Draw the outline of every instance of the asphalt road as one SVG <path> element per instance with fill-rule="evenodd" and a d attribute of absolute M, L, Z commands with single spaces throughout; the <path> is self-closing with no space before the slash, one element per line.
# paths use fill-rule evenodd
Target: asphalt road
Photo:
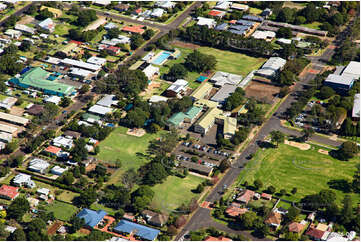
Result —
<path fill-rule="evenodd" d="M 258 133 L 246 148 L 240 155 L 238 159 L 223 178 L 212 191 L 205 200 L 212 203 L 215 201 L 219 200 L 222 195 L 223 189 L 232 185 L 239 175 L 247 161 L 246 157 L 254 153 L 258 150 L 258 142 L 263 140 L 272 130 L 279 130 L 285 133 L 298 136 L 301 135 L 297 131 L 288 129 L 282 126 L 280 122 L 281 116 L 291 104 L 292 102 L 296 101 L 297 95 L 289 95 L 276 111 L 272 117 L 265 123 Z M 176 236 L 176 241 L 183 237 L 186 232 L 208 227 L 214 227 L 220 230 L 224 230 L 224 225 L 214 222 L 211 217 L 210 210 L 203 208 L 199 208 L 185 226 L 183 230 Z M 332 57 L 334 50 L 329 47 L 323 54 L 322 56 L 310 58 L 312 64 L 311 69 L 322 70 L 326 62 Z M 308 72 L 294 85 L 293 93 L 296 94 L 303 90 L 316 75 Z M 314 134 L 309 140 L 329 145 L 336 146 L 340 145 L 340 143 Z M 240 231 L 228 228 L 229 232 L 242 234 L 252 240 L 257 240 L 246 231 Z"/>

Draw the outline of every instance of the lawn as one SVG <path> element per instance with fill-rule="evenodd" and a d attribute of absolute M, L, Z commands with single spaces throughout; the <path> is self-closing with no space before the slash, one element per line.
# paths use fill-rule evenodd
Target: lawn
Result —
<path fill-rule="evenodd" d="M 122 163 L 122 167 L 114 173 L 108 183 L 117 183 L 120 175 L 125 171 L 131 168 L 137 169 L 147 161 L 146 159 L 136 154 L 145 154 L 147 148 L 150 141 L 155 139 L 160 136 L 160 133 L 154 134 L 146 134 L 141 137 L 130 136 L 126 134 L 128 128 L 122 127 L 118 127 L 103 141 L 99 144 L 100 148 L 100 151 L 96 158 L 99 160 L 112 163 L 119 159 Z"/>
<path fill-rule="evenodd" d="M 63 190 L 63 192 L 59 195 L 56 196 L 56 199 L 66 202 L 72 202 L 73 198 L 79 196 L 79 194 L 78 193 L 70 192 L 72 191 Z"/>
<path fill-rule="evenodd" d="M 257 15 L 263 12 L 262 10 L 257 8 L 252 8 L 252 6 L 249 10 L 249 13 L 252 14 Z"/>
<path fill-rule="evenodd" d="M 265 58 L 256 58 L 245 55 L 240 53 L 229 51 L 221 50 L 213 48 L 207 47 L 200 47 L 196 49 L 205 54 L 209 54 L 214 55 L 217 61 L 216 71 L 222 71 L 241 75 L 244 77 L 253 70 L 258 69 L 265 62 Z M 166 62 L 166 65 L 160 67 L 160 72 L 163 74 L 168 73 L 170 67 L 178 63 L 184 63 L 186 56 L 194 50 L 187 48 L 177 46 L 173 46 L 180 50 L 181 54 L 179 58 L 175 60 L 170 60 Z M 195 82 L 195 79 L 201 74 L 194 72 L 189 72 L 186 78 L 185 78 L 189 83 L 190 88 L 195 88 L 199 86 L 199 83 Z"/>
<path fill-rule="evenodd" d="M 314 194 L 323 189 L 331 189 L 327 183 L 331 181 L 341 181 L 344 179 L 350 182 L 356 170 L 356 166 L 359 165 L 359 156 L 347 162 L 337 160 L 328 155 L 322 154 L 318 152 L 319 146 L 312 145 L 311 149 L 304 151 L 281 143 L 277 149 L 270 148 L 258 151 L 253 159 L 247 164 L 245 169 L 241 172 L 239 181 L 241 185 L 246 181 L 252 185 L 255 179 L 260 179 L 263 183 L 263 189 L 271 185 L 275 187 L 277 191 L 284 189 L 289 193 L 295 186 L 298 190 L 295 195 L 287 195 L 283 198 L 293 201 L 298 201 L 306 195 Z M 340 190 L 332 189 L 337 195 L 337 202 L 340 203 L 345 194 Z M 354 205 L 359 201 L 359 194 L 351 194 Z"/>
<path fill-rule="evenodd" d="M 78 211 L 78 208 L 70 204 L 55 200 L 54 201 L 46 206 L 45 205 L 45 210 L 48 212 L 54 212 L 54 214 L 55 218 L 56 218 L 63 221 L 69 221 L 72 216 Z"/>
<path fill-rule="evenodd" d="M 322 23 L 316 21 L 311 23 L 306 24 L 302 24 L 301 26 L 310 28 L 318 30 L 320 30 L 320 25 L 321 27 Z"/>
<path fill-rule="evenodd" d="M 96 202 L 97 203 L 93 203 L 90 207 L 90 209 L 97 210 L 102 210 L 106 211 L 109 215 L 113 215 L 114 217 L 114 214 L 118 211 L 111 208 L 106 207 L 103 205 Z"/>
<path fill-rule="evenodd" d="M 199 198 L 200 194 L 193 193 L 192 190 L 196 188 L 200 183 L 205 179 L 197 176 L 189 175 L 185 178 L 181 178 L 174 176 L 169 176 L 165 182 L 161 184 L 158 184 L 152 188 L 155 193 L 155 197 L 153 198 L 152 205 L 153 208 L 161 210 L 162 212 L 169 213 L 174 210 L 180 207 L 183 203 L 186 204 L 194 197 Z"/>

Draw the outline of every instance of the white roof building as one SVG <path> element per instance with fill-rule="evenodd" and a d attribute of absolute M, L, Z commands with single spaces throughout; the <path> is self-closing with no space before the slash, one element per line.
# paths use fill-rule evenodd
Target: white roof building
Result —
<path fill-rule="evenodd" d="M 55 24 L 53 20 L 50 18 L 48 18 L 44 20 L 38 24 L 39 27 L 50 32 L 50 33 L 54 31 L 55 29 Z"/>
<path fill-rule="evenodd" d="M 12 182 L 13 184 L 20 187 L 21 186 L 25 186 L 31 188 L 37 187 L 36 186 L 36 184 L 31 180 L 31 176 L 26 174 L 20 173 L 14 177 L 14 178 Z"/>
<path fill-rule="evenodd" d="M 15 104 L 17 100 L 17 98 L 12 97 L 8 97 L 4 99 L 5 100 L 0 101 L 0 108 L 9 109 L 11 109 L 12 106 L 15 105 Z"/>
<path fill-rule="evenodd" d="M 130 42 L 131 42 L 129 37 L 122 35 L 118 35 L 118 38 L 116 39 L 111 39 L 114 41 L 118 42 L 120 44 L 130 44 Z"/>
<path fill-rule="evenodd" d="M 111 0 L 95 0 L 94 3 L 94 4 L 98 5 L 105 6 L 109 5 L 111 2 Z"/>
<path fill-rule="evenodd" d="M 7 225 L 4 230 L 10 233 L 11 233 L 15 232 L 17 228 L 12 226 Z"/>
<path fill-rule="evenodd" d="M 236 90 L 237 86 L 229 84 L 225 84 L 225 85 L 221 87 L 218 91 L 210 100 L 215 102 L 222 103 L 220 104 L 224 103 L 227 98 Z"/>
<path fill-rule="evenodd" d="M 39 194 L 48 196 L 50 192 L 50 190 L 46 188 L 41 188 L 37 189 L 37 191 L 38 195 Z"/>
<path fill-rule="evenodd" d="M 286 44 L 291 44 L 292 42 L 292 40 L 291 39 L 279 38 L 278 40 L 277 38 L 277 43 Z"/>
<path fill-rule="evenodd" d="M 114 95 L 110 95 L 106 94 L 103 98 L 99 100 L 96 104 L 101 106 L 108 107 L 108 108 L 112 106 L 112 105 L 116 105 L 118 102 L 119 101 L 115 100 L 116 96 Z"/>
<path fill-rule="evenodd" d="M 157 1 L 155 4 L 155 6 L 162 8 L 168 9 L 173 8 L 176 4 L 174 2 L 168 1 Z"/>
<path fill-rule="evenodd" d="M 347 67 L 343 70 L 342 75 L 347 75 L 351 76 L 356 79 L 359 79 L 360 77 L 360 69 L 361 67 L 360 62 L 352 61 L 346 66 Z"/>
<path fill-rule="evenodd" d="M 152 65 L 148 65 L 143 71 L 143 72 L 150 81 L 152 79 L 154 75 L 159 73 L 159 68 L 155 66 Z"/>
<path fill-rule="evenodd" d="M 215 86 L 221 87 L 225 85 L 226 84 L 236 85 L 242 80 L 242 76 L 241 75 L 233 74 L 225 72 L 218 71 L 210 78 L 210 82 L 214 83 Z"/>
<path fill-rule="evenodd" d="M 0 141 L 3 142 L 7 143 L 11 142 L 12 138 L 13 138 L 12 134 L 4 132 L 0 132 Z"/>
<path fill-rule="evenodd" d="M 353 85 L 354 79 L 352 75 L 340 75 L 330 74 L 326 79 L 324 84 L 331 83 L 344 86 L 348 86 L 349 87 Z"/>
<path fill-rule="evenodd" d="M 107 114 L 107 113 L 111 113 L 112 111 L 112 109 L 110 108 L 98 105 L 93 105 L 93 106 L 89 108 L 88 112 L 103 116 Z"/>
<path fill-rule="evenodd" d="M 154 95 L 148 100 L 151 104 L 152 103 L 163 102 L 161 101 L 165 102 L 169 99 L 167 98 L 162 96 Z"/>
<path fill-rule="evenodd" d="M 50 96 L 48 97 L 43 99 L 44 102 L 48 103 L 52 103 L 58 105 L 60 103 L 61 99 L 61 97 L 57 96 Z"/>
<path fill-rule="evenodd" d="M 107 30 L 112 29 L 114 28 L 117 28 L 118 27 L 117 24 L 113 23 L 114 22 L 110 22 L 108 23 L 103 27 Z"/>
<path fill-rule="evenodd" d="M 15 26 L 15 30 L 17 30 L 28 33 L 33 34 L 35 34 L 35 29 L 25 25 L 21 24 L 16 24 Z"/>
<path fill-rule="evenodd" d="M 87 63 L 88 63 L 96 65 L 103 66 L 105 63 L 106 65 L 106 60 L 105 58 L 95 57 L 97 56 L 93 56 L 87 59 Z"/>
<path fill-rule="evenodd" d="M 72 67 L 72 68 L 68 69 L 70 70 L 69 74 L 72 76 L 80 77 L 80 78 L 84 79 L 88 77 L 92 74 L 93 74 L 93 72 L 79 68 Z"/>
<path fill-rule="evenodd" d="M 286 60 L 279 57 L 271 57 L 265 62 L 261 68 L 262 69 L 257 70 L 256 73 L 257 75 L 264 76 L 268 78 L 273 78 L 279 70 L 283 68 L 287 61 Z"/>
<path fill-rule="evenodd" d="M 55 57 L 47 56 L 44 60 L 45 62 L 55 65 L 57 65 L 61 63 L 61 59 Z"/>
<path fill-rule="evenodd" d="M 62 168 L 59 166 L 55 166 L 50 170 L 50 174 L 51 172 L 52 174 L 61 176 L 67 169 L 68 168 Z"/>
<path fill-rule="evenodd" d="M 179 79 L 173 83 L 172 84 L 167 90 L 168 91 L 175 92 L 173 93 L 180 94 L 178 93 L 182 92 L 186 91 L 188 84 L 187 80 Z"/>
<path fill-rule="evenodd" d="M 214 8 L 216 9 L 227 10 L 231 7 L 232 3 L 233 2 L 227 1 L 221 1 L 217 2 L 217 3 Z"/>
<path fill-rule="evenodd" d="M 165 12 L 165 10 L 161 8 L 155 8 L 157 9 L 153 9 L 150 15 L 152 17 L 156 17 L 154 18 L 158 17 L 162 17 Z"/>
<path fill-rule="evenodd" d="M 352 118 L 360 118 L 360 94 L 358 93 L 359 94 L 355 94 L 354 99 L 354 103 L 352 111 Z"/>
<path fill-rule="evenodd" d="M 18 129 L 18 128 L 11 126 L 3 124 L 0 123 L 0 130 L 1 132 L 5 132 L 10 134 L 14 134 Z"/>
<path fill-rule="evenodd" d="M 197 20 L 198 20 L 197 25 L 202 26 L 208 26 L 208 28 L 213 28 L 215 27 L 217 23 L 214 19 L 201 17 L 198 17 Z"/>
<path fill-rule="evenodd" d="M 52 140 L 52 144 L 57 147 L 64 147 L 68 149 L 72 148 L 73 146 L 73 139 L 64 137 L 65 136 L 59 136 L 57 137 Z"/>
<path fill-rule="evenodd" d="M 28 124 L 30 120 L 26 118 L 21 117 L 16 115 L 8 114 L 9 113 L 0 112 L 0 120 L 3 120 L 8 122 L 13 123 L 20 125 L 26 125 Z"/>
<path fill-rule="evenodd" d="M 101 69 L 101 66 L 99 65 L 92 64 L 81 61 L 76 60 L 67 58 L 66 58 L 61 61 L 62 64 L 67 65 L 73 66 L 85 69 L 92 71 L 97 71 Z"/>
<path fill-rule="evenodd" d="M 50 165 L 49 163 L 44 160 L 37 158 L 33 158 L 29 163 L 28 170 L 40 173 L 45 173 L 45 171 Z"/>
<path fill-rule="evenodd" d="M 7 7 L 7 5 L 3 3 L 0 3 L 0 11 L 2 11 L 6 9 Z"/>
<path fill-rule="evenodd" d="M 272 31 L 264 31 L 256 30 L 252 35 L 253 38 L 258 39 L 262 39 L 266 40 L 269 39 L 273 39 L 276 35 L 276 33 Z"/>
<path fill-rule="evenodd" d="M 5 31 L 5 35 L 7 35 L 11 37 L 11 38 L 15 38 L 17 39 L 22 35 L 21 31 L 16 30 L 12 29 L 8 29 Z"/>

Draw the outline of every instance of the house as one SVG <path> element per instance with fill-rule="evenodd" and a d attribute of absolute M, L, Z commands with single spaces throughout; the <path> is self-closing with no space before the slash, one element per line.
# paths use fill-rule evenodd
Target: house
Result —
<path fill-rule="evenodd" d="M 129 33 L 135 33 L 142 34 L 145 30 L 143 29 L 144 25 L 138 25 L 134 26 L 124 26 L 122 29 L 122 31 Z"/>
<path fill-rule="evenodd" d="M 261 194 L 261 198 L 262 198 L 266 200 L 271 200 L 272 199 L 272 195 L 271 194 L 263 193 Z"/>
<path fill-rule="evenodd" d="M 161 8 L 156 8 L 154 9 L 153 9 L 150 15 L 151 17 L 156 18 L 162 17 L 165 12 L 165 10 Z"/>
<path fill-rule="evenodd" d="M 50 33 L 54 32 L 55 28 L 55 24 L 54 21 L 50 18 L 48 18 L 42 21 L 43 22 L 38 23 L 38 27 Z"/>
<path fill-rule="evenodd" d="M 137 224 L 123 219 L 112 229 L 116 232 L 122 234 L 124 233 L 128 234 L 132 234 L 140 238 L 140 240 L 146 240 L 151 241 L 155 240 L 160 232 L 159 230 L 155 229 L 143 225 Z"/>
<path fill-rule="evenodd" d="M 265 221 L 265 224 L 267 224 L 272 227 L 275 227 L 276 229 L 280 226 L 282 219 L 282 215 L 279 213 L 275 212 L 271 212 L 271 213 Z"/>
<path fill-rule="evenodd" d="M 52 146 L 51 145 L 49 146 L 45 149 L 43 151 L 44 153 L 52 156 L 59 157 L 61 156 L 62 150 L 60 147 Z"/>
<path fill-rule="evenodd" d="M 74 139 L 79 139 L 81 137 L 81 133 L 75 131 L 67 130 L 62 134 L 66 137 L 70 137 Z"/>
<path fill-rule="evenodd" d="M 226 23 L 220 23 L 222 24 L 218 24 L 214 29 L 218 31 L 224 31 L 228 29 L 228 24 Z M 201 82 L 203 81 L 198 81 Z"/>
<path fill-rule="evenodd" d="M 271 41 L 276 37 L 276 33 L 272 31 L 266 31 L 256 30 L 252 35 L 253 38 L 258 39 L 262 39 L 267 41 Z"/>
<path fill-rule="evenodd" d="M 72 67 L 70 68 L 68 73 L 70 77 L 77 78 L 81 81 L 82 80 L 87 79 L 91 76 L 90 75 L 94 74 L 93 72 L 86 70 L 78 68 Z"/>
<path fill-rule="evenodd" d="M 249 6 L 245 4 L 235 3 L 233 3 L 231 7 L 231 9 L 233 9 L 243 11 L 247 11 L 249 8 Z"/>
<path fill-rule="evenodd" d="M 105 46 L 104 49 L 105 50 L 111 55 L 117 55 L 119 54 L 121 50 L 120 47 L 114 46 Z"/>
<path fill-rule="evenodd" d="M 12 141 L 13 135 L 5 132 L 0 132 L 0 142 L 9 143 Z"/>
<path fill-rule="evenodd" d="M 182 96 L 178 96 L 183 93 L 187 90 L 188 82 L 182 79 L 179 79 L 173 83 L 172 84 L 166 91 L 166 96 L 171 97 L 180 97 Z"/>
<path fill-rule="evenodd" d="M 48 196 L 50 192 L 50 190 L 46 188 L 40 188 L 36 190 L 37 194 L 42 195 Z"/>
<path fill-rule="evenodd" d="M 96 115 L 105 116 L 107 114 L 112 112 L 113 110 L 110 108 L 102 106 L 96 104 L 94 105 L 88 109 L 88 112 Z"/>
<path fill-rule="evenodd" d="M 290 39 L 280 38 L 275 41 L 279 44 L 284 44 L 288 45 L 292 43 L 292 40 Z"/>
<path fill-rule="evenodd" d="M 352 119 L 356 121 L 358 121 L 360 118 L 360 94 L 358 93 L 359 94 L 355 94 L 354 98 L 354 102 L 352 112 Z"/>
<path fill-rule="evenodd" d="M 161 227 L 167 223 L 169 216 L 164 214 L 154 212 L 149 210 L 145 210 L 141 212 L 142 216 L 146 219 L 147 223 L 148 223 L 155 226 Z"/>
<path fill-rule="evenodd" d="M 273 13 L 271 9 L 267 8 L 265 9 L 264 9 L 260 15 L 261 16 L 265 18 L 268 18 L 271 14 L 272 16 L 272 12 Z"/>
<path fill-rule="evenodd" d="M 226 15 L 226 12 L 222 11 L 214 10 L 212 10 L 207 14 L 213 17 L 222 18 Z"/>
<path fill-rule="evenodd" d="M 200 86 L 197 87 L 195 91 L 191 94 L 191 97 L 196 100 L 199 100 L 204 98 L 209 95 L 213 88 L 211 84 L 207 82 L 203 82 Z"/>
<path fill-rule="evenodd" d="M 163 102 L 167 102 L 168 98 L 166 97 L 160 96 L 158 95 L 154 95 L 147 101 L 152 104 L 153 103 Z"/>
<path fill-rule="evenodd" d="M 352 88 L 353 85 L 355 80 L 354 77 L 353 77 L 349 75 L 339 75 L 331 74 L 330 73 L 324 82 L 324 85 L 328 86 L 336 90 L 341 91 L 347 91 Z"/>
<path fill-rule="evenodd" d="M 68 169 L 66 168 L 62 168 L 59 166 L 54 166 L 50 171 L 50 173 L 56 175 L 60 176 Z"/>
<path fill-rule="evenodd" d="M 313 213 L 310 213 L 307 217 L 308 220 L 312 222 L 315 218 L 316 215 L 315 212 L 311 212 Z"/>
<path fill-rule="evenodd" d="M 230 73 L 219 71 L 217 71 L 210 79 L 209 81 L 215 85 L 217 87 L 221 87 L 225 85 L 226 84 L 236 85 L 242 80 L 242 76 L 240 75 Z"/>
<path fill-rule="evenodd" d="M 43 174 L 45 174 L 46 169 L 50 166 L 50 164 L 44 160 L 37 158 L 33 158 L 29 163 L 28 170 L 36 172 Z"/>
<path fill-rule="evenodd" d="M 8 29 L 5 31 L 5 35 L 6 35 L 12 38 L 13 39 L 19 39 L 22 34 L 20 31 L 12 29 Z"/>
<path fill-rule="evenodd" d="M 77 217 L 81 219 L 84 219 L 85 225 L 87 227 L 91 229 L 92 229 L 98 225 L 103 219 L 107 214 L 105 211 L 101 210 L 96 211 L 85 208 L 79 212 L 76 216 Z"/>
<path fill-rule="evenodd" d="M 237 88 L 237 86 L 230 84 L 226 84 L 222 86 L 217 92 L 210 100 L 216 102 L 217 102 L 222 105 L 224 104 L 226 100 Z"/>
<path fill-rule="evenodd" d="M 287 61 L 286 60 L 279 57 L 271 57 L 262 65 L 261 69 L 257 70 L 255 74 L 261 76 L 272 79 L 273 78 L 277 75 L 279 71 L 281 71 Z"/>
<path fill-rule="evenodd" d="M 21 24 L 16 24 L 14 28 L 15 28 L 15 30 L 21 31 L 26 33 L 34 35 L 35 33 L 35 29 L 25 25 Z"/>
<path fill-rule="evenodd" d="M 46 103 L 52 103 L 56 105 L 58 105 L 61 101 L 61 97 L 57 96 L 50 96 L 45 98 L 42 100 Z"/>
<path fill-rule="evenodd" d="M 305 225 L 297 222 L 292 222 L 292 223 L 288 225 L 289 231 L 291 232 L 298 233 L 302 232 L 305 227 Z"/>
<path fill-rule="evenodd" d="M 92 3 L 95 5 L 102 6 L 106 6 L 110 4 L 111 4 L 111 0 L 96 0 Z"/>
<path fill-rule="evenodd" d="M 19 187 L 24 186 L 29 188 L 33 188 L 37 186 L 36 185 L 31 179 L 31 176 L 26 174 L 20 173 L 16 175 L 12 181 L 12 184 Z"/>
<path fill-rule="evenodd" d="M 214 7 L 214 9 L 227 10 L 231 7 L 232 4 L 233 6 L 232 2 L 228 1 L 219 1 Z"/>
<path fill-rule="evenodd" d="M 72 138 L 68 138 L 63 136 L 57 136 L 59 137 L 55 137 L 52 141 L 52 144 L 57 147 L 65 147 L 67 149 L 71 149 L 73 146 L 73 140 Z"/>
<path fill-rule="evenodd" d="M 89 58 L 88 58 L 86 62 L 92 64 L 96 65 L 101 66 L 105 65 L 107 60 L 105 58 L 95 57 L 97 56 L 93 56 Z"/>
<path fill-rule="evenodd" d="M 40 114 L 44 111 L 44 109 L 43 105 L 33 104 L 35 105 L 32 105 L 28 110 L 27 108 L 26 113 L 30 114 L 31 115 L 36 116 Z"/>
<path fill-rule="evenodd" d="M 7 5 L 3 3 L 0 3 L 0 11 L 2 11 L 6 9 L 7 7 Z"/>
<path fill-rule="evenodd" d="M 1 108 L 9 110 L 13 107 L 11 106 L 14 106 L 17 101 L 17 98 L 11 97 L 6 97 L 4 100 L 0 101 L 0 108 Z"/>
<path fill-rule="evenodd" d="M 161 8 L 167 9 L 171 9 L 175 7 L 176 3 L 175 3 L 171 1 L 157 1 L 154 5 Z"/>
<path fill-rule="evenodd" d="M 30 122 L 30 120 L 19 116 L 6 113 L 2 112 L 0 112 L 0 120 L 10 123 L 18 125 L 25 126 Z"/>
<path fill-rule="evenodd" d="M 230 207 L 229 205 L 225 211 L 226 214 L 230 217 L 237 217 L 248 212 L 248 209 L 247 208 L 243 208 L 230 205 Z"/>
<path fill-rule="evenodd" d="M 35 198 L 31 197 L 28 197 L 27 200 L 29 202 L 30 208 L 36 208 L 38 206 L 39 202 L 39 200 Z"/>
<path fill-rule="evenodd" d="M 245 15 L 241 18 L 243 19 L 256 22 L 261 22 L 265 19 L 264 18 L 259 16 L 253 15 Z"/>
<path fill-rule="evenodd" d="M 200 26 L 207 26 L 209 28 L 213 28 L 215 27 L 217 23 L 214 19 L 201 17 L 197 17 L 197 25 Z"/>
<path fill-rule="evenodd" d="M 206 241 L 232 241 L 232 240 L 228 238 L 223 236 L 217 237 L 208 236 L 203 240 Z"/>
<path fill-rule="evenodd" d="M 4 184 L 0 187 L 0 197 L 8 200 L 12 200 L 16 198 L 19 194 L 18 189 L 18 187 L 9 186 Z"/>
<path fill-rule="evenodd" d="M 53 8 L 46 6 L 41 6 L 40 11 L 46 9 L 50 12 L 53 13 L 53 14 L 55 18 L 59 18 L 62 14 L 62 11 L 59 9 Z"/>
<path fill-rule="evenodd" d="M 117 24 L 113 23 L 114 22 L 111 22 L 107 23 L 104 27 L 104 29 L 108 30 L 113 29 L 118 27 Z"/>
<path fill-rule="evenodd" d="M 112 8 L 114 8 L 114 9 L 120 12 L 123 12 L 128 10 L 129 9 L 129 5 L 127 4 L 120 3 Z"/>
<path fill-rule="evenodd" d="M 159 67 L 154 66 L 152 65 L 148 65 L 143 71 L 144 75 L 145 74 L 149 81 L 151 81 L 155 75 L 159 75 Z"/>
<path fill-rule="evenodd" d="M 111 95 L 107 94 L 99 100 L 96 104 L 101 106 L 108 107 L 110 108 L 112 105 L 116 105 L 118 102 L 115 95 Z"/>
<path fill-rule="evenodd" d="M 101 65 L 97 65 L 77 60 L 66 58 L 62 60 L 61 59 L 61 64 L 65 65 L 66 66 L 72 66 L 88 70 L 94 72 L 95 72 L 99 71 L 102 67 Z"/>
<path fill-rule="evenodd" d="M 248 204 L 251 199 L 252 199 L 254 195 L 254 191 L 253 191 L 246 189 L 236 200 L 243 203 Z"/>
<path fill-rule="evenodd" d="M 323 235 L 324 237 L 325 231 L 322 231 L 312 227 L 310 227 L 305 234 L 309 236 L 312 239 L 318 241 L 322 240 Z"/>
<path fill-rule="evenodd" d="M 76 93 L 74 86 L 54 81 L 51 81 L 46 78 L 51 74 L 39 67 L 35 67 L 21 75 L 19 78 L 13 78 L 9 80 L 9 83 L 18 86 L 22 88 L 28 88 L 32 87 L 33 88 L 45 92 L 43 93 L 49 95 L 64 96 L 70 96 Z"/>

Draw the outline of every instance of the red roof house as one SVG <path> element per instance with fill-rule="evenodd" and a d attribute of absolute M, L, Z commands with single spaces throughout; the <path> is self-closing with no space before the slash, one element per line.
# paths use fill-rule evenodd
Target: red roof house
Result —
<path fill-rule="evenodd" d="M 326 231 L 322 231 L 315 228 L 310 227 L 306 233 L 306 235 L 310 236 L 312 240 L 313 239 L 316 240 L 321 240 L 321 239 L 323 236 L 325 232 Z"/>
<path fill-rule="evenodd" d="M 263 199 L 270 200 L 272 199 L 272 195 L 271 194 L 263 193 L 262 192 L 261 196 Z"/>
<path fill-rule="evenodd" d="M 216 17 L 218 17 L 222 18 L 225 14 L 225 12 L 223 11 L 211 10 L 208 14 L 208 15 Z"/>
<path fill-rule="evenodd" d="M 0 197 L 4 198 L 5 199 L 12 200 L 16 198 L 19 194 L 18 189 L 18 187 L 9 186 L 4 184 L 0 187 Z"/>
<path fill-rule="evenodd" d="M 116 55 L 120 53 L 120 48 L 116 46 L 108 46 L 103 49 L 108 50 L 106 51 L 110 52 L 110 54 Z"/>
<path fill-rule="evenodd" d="M 59 154 L 62 150 L 61 148 L 53 146 L 49 146 L 43 151 L 51 155 L 53 155 L 58 156 Z"/>
<path fill-rule="evenodd" d="M 242 195 L 237 198 L 237 201 L 242 202 L 247 204 L 253 197 L 255 193 L 253 192 L 255 191 L 247 190 L 249 189 L 245 190 L 242 194 Z"/>
<path fill-rule="evenodd" d="M 225 211 L 226 214 L 231 217 L 236 217 L 246 213 L 248 210 L 247 208 L 243 208 L 231 206 L 229 206 Z"/>
<path fill-rule="evenodd" d="M 142 28 L 145 26 L 141 25 L 136 25 L 138 26 L 124 26 L 122 29 L 122 31 L 127 32 L 133 33 L 137 33 L 142 34 L 145 30 Z"/>
<path fill-rule="evenodd" d="M 278 228 L 280 225 L 282 220 L 282 216 L 281 214 L 276 212 L 272 212 L 265 221 L 265 223 L 269 225 L 270 226 L 272 226 Z"/>
<path fill-rule="evenodd" d="M 232 241 L 232 240 L 226 237 L 220 236 L 221 237 L 216 237 L 208 236 L 203 240 L 206 241 Z"/>
<path fill-rule="evenodd" d="M 292 222 L 288 227 L 289 227 L 289 231 L 292 232 L 299 233 L 304 229 L 304 225 L 296 222 Z"/>
<path fill-rule="evenodd" d="M 232 24 L 236 24 L 237 20 L 230 20 L 229 23 Z"/>

